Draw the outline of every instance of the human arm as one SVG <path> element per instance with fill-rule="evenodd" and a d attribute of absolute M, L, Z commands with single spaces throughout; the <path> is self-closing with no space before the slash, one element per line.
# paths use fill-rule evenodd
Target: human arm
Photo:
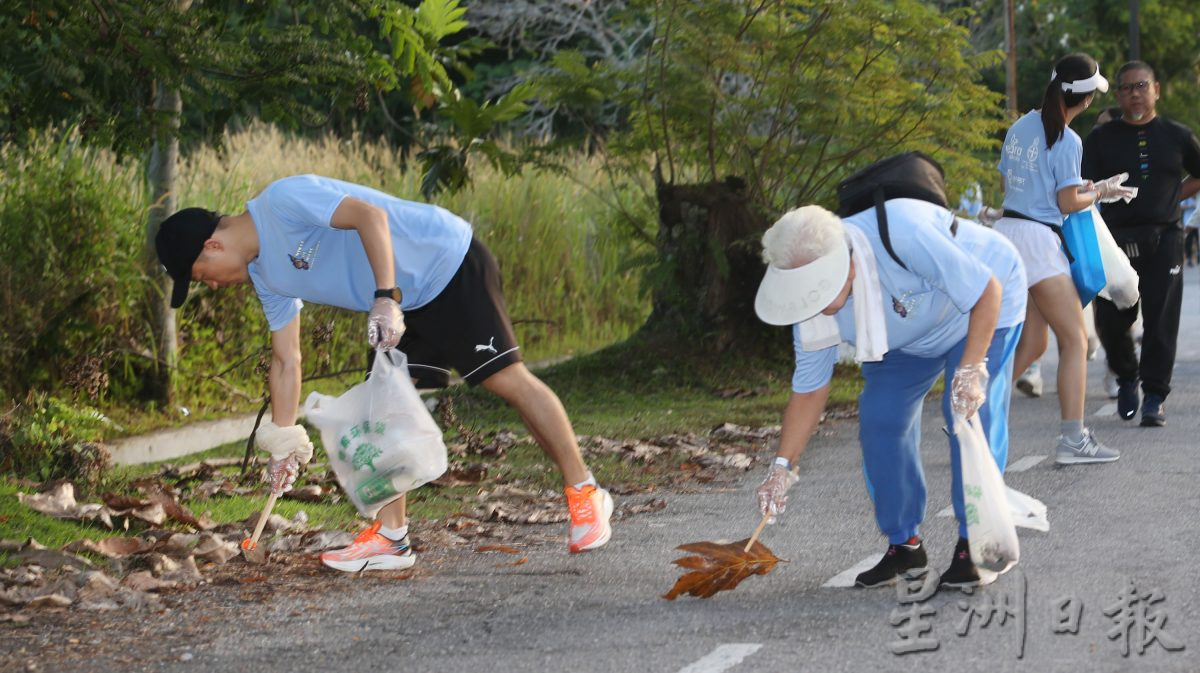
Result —
<path fill-rule="evenodd" d="M 346 196 L 339 204 L 329 221 L 333 228 L 356 231 L 362 243 L 374 276 L 377 289 L 388 290 L 396 286 L 393 245 L 386 211 L 365 201 Z M 380 350 L 386 350 L 396 346 L 405 329 L 400 304 L 390 298 L 380 297 L 373 300 L 368 322 L 368 342 Z"/>
<path fill-rule="evenodd" d="M 965 418 L 971 417 L 985 401 L 989 378 L 987 368 L 986 355 L 992 340 L 999 315 L 1004 289 L 993 275 L 970 313 L 963 354 L 955 371 L 951 384 L 951 399 L 953 410 Z"/>
<path fill-rule="evenodd" d="M 1181 188 L 1181 200 L 1186 199 L 1200 193 L 1200 177 L 1188 177 L 1183 182 Z M 1200 211 L 1199 207 L 1196 211 Z"/>
<path fill-rule="evenodd" d="M 826 384 L 817 390 L 805 393 L 793 392 L 784 411 L 779 449 L 766 477 L 756 491 L 756 501 L 760 512 L 772 515 L 770 522 L 785 511 L 787 500 L 787 492 L 797 479 L 794 467 L 819 423 L 827 403 L 830 386 Z"/>
<path fill-rule="evenodd" d="M 304 428 L 295 423 L 301 387 L 301 354 L 299 341 L 300 319 L 298 314 L 282 328 L 273 332 L 271 337 L 272 357 L 269 371 L 268 386 L 271 397 L 272 419 L 257 430 L 255 437 L 258 448 L 269 453 L 268 478 L 273 492 L 279 493 L 289 490 L 298 473 L 300 465 L 307 463 L 311 459 L 313 448 Z"/>

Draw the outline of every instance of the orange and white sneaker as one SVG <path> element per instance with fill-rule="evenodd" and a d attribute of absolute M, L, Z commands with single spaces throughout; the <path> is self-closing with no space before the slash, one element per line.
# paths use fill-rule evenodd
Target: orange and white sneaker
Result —
<path fill-rule="evenodd" d="M 349 572 L 358 572 L 366 570 L 398 570 L 412 567 L 415 562 L 415 556 L 410 547 L 408 534 L 396 542 L 378 533 L 381 524 L 377 521 L 361 532 L 349 546 L 336 550 L 323 552 L 320 556 L 321 561 L 327 566 L 334 569 Z"/>
<path fill-rule="evenodd" d="M 576 553 L 596 549 L 606 544 L 611 536 L 611 527 L 609 521 L 613 511 L 613 500 L 607 491 L 589 483 L 580 490 L 568 485 L 565 490 L 570 515 L 569 552 Z"/>

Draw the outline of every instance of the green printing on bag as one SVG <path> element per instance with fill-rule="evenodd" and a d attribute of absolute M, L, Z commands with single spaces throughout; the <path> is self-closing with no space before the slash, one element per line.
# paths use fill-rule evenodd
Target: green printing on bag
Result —
<path fill-rule="evenodd" d="M 354 441 L 362 437 L 372 434 L 372 430 L 369 420 L 365 420 L 361 423 L 357 423 L 350 427 L 348 431 L 339 438 L 339 447 L 338 456 L 339 460 L 346 461 L 346 451 Z M 359 456 L 360 448 L 355 451 L 353 466 L 357 470 L 364 464 L 370 464 L 379 453 L 364 459 L 361 463 Z M 386 425 L 383 421 L 377 421 L 374 426 L 373 433 L 378 435 L 385 435 Z M 375 468 L 371 464 L 372 472 Z"/>
<path fill-rule="evenodd" d="M 363 443 L 356 448 L 352 460 L 352 466 L 356 471 L 365 466 L 370 468 L 372 472 L 376 471 L 373 461 L 382 454 L 382 450 L 373 444 L 367 443 Z"/>
<path fill-rule="evenodd" d="M 967 503 L 965 506 L 966 522 L 968 526 L 979 524 L 979 516 L 977 508 L 974 503 Z"/>
<path fill-rule="evenodd" d="M 361 502 L 365 505 L 370 505 L 395 495 L 399 492 L 392 483 L 391 474 L 380 474 L 363 481 L 356 489 L 356 494 Z"/>

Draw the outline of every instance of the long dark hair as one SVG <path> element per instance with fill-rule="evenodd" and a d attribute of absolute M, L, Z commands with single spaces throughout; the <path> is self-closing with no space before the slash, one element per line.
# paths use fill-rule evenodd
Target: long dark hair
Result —
<path fill-rule="evenodd" d="M 1066 110 L 1075 106 L 1095 92 L 1064 92 L 1061 83 L 1088 79 L 1098 71 L 1098 63 L 1087 54 L 1078 53 L 1064 56 L 1055 65 L 1054 76 L 1046 88 L 1041 107 L 1041 116 L 1048 149 L 1052 148 L 1055 143 L 1064 136 L 1066 125 Z"/>

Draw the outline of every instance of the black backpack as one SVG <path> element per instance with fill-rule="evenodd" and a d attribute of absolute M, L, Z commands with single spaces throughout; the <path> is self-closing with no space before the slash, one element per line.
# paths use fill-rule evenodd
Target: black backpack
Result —
<path fill-rule="evenodd" d="M 911 151 L 875 162 L 839 183 L 837 189 L 839 201 L 837 215 L 843 218 L 875 206 L 880 235 L 886 251 L 903 269 L 909 269 L 897 256 L 891 245 L 884 202 L 889 199 L 908 198 L 926 201 L 949 209 L 949 203 L 945 193 L 943 169 L 934 159 L 918 151 Z M 957 217 L 951 225 L 952 236 L 957 230 Z"/>

